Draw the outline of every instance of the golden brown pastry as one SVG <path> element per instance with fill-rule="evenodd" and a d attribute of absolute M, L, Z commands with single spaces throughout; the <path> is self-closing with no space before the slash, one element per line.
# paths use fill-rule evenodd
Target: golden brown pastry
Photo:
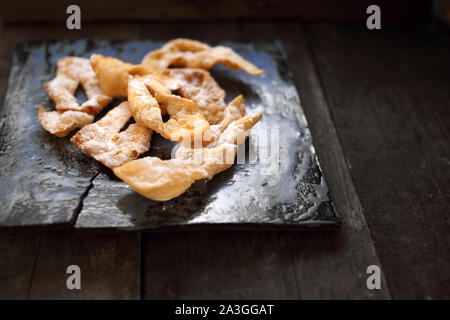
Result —
<path fill-rule="evenodd" d="M 100 87 L 96 75 L 90 65 L 89 59 L 77 57 L 65 57 L 58 60 L 56 77 L 49 82 L 45 83 L 45 87 L 51 99 L 55 102 L 56 110 L 63 112 L 68 110 L 84 112 L 91 114 L 97 114 L 107 105 L 112 101 L 111 97 L 104 94 Z M 73 96 L 76 90 L 81 83 L 88 99 L 83 104 L 79 105 L 77 99 Z"/>
<path fill-rule="evenodd" d="M 160 49 L 151 52 L 146 55 L 142 61 L 142 65 L 156 71 L 161 71 L 171 66 L 177 67 L 198 68 L 208 70 L 217 63 L 221 63 L 226 66 L 232 69 L 237 69 L 246 71 L 249 75 L 260 75 L 266 72 L 258 68 L 250 62 L 244 59 L 230 48 L 222 46 L 211 47 L 208 45 L 194 40 L 179 38 L 168 42 Z"/>
<path fill-rule="evenodd" d="M 104 109 L 112 100 L 112 98 L 104 94 L 99 85 L 96 75 L 92 69 L 89 60 L 85 58 L 75 57 L 65 57 L 58 60 L 57 67 L 56 77 L 44 85 L 50 97 L 55 103 L 56 111 L 46 112 L 42 105 L 39 109 L 38 119 L 41 123 L 45 130 L 59 137 L 64 137 L 76 128 L 81 128 L 86 125 L 92 123 L 95 115 Z M 88 99 L 83 104 L 79 104 L 74 94 L 81 83 Z"/>
<path fill-rule="evenodd" d="M 222 159 L 226 158 L 226 153 L 236 154 L 236 146 L 232 145 L 222 145 L 217 148 L 211 149 L 205 149 L 203 158 L 212 163 L 203 165 L 193 164 L 180 159 L 162 160 L 156 157 L 147 157 L 129 162 L 113 170 L 118 177 L 128 184 L 137 192 L 147 198 L 154 200 L 168 200 L 178 196 L 185 192 L 196 180 L 207 178 L 211 179 L 213 175 L 230 167 L 234 162 L 214 165 L 214 159 Z M 235 158 L 230 156 L 228 158 Z"/>
<path fill-rule="evenodd" d="M 224 110 L 227 106 L 225 102 L 225 91 L 221 88 L 210 74 L 209 72 L 202 69 L 182 68 L 176 68 L 174 69 L 167 69 L 162 74 L 162 78 L 165 84 L 171 91 L 175 91 L 181 96 L 195 102 L 199 107 L 205 117 L 210 124 L 217 124 L 224 118 Z"/>
<path fill-rule="evenodd" d="M 141 154 L 149 150 L 152 131 L 137 124 L 130 124 L 127 129 L 121 132 L 120 131 L 131 118 L 131 114 L 127 102 L 123 102 L 111 110 L 100 120 L 84 127 L 80 130 L 71 138 L 71 142 L 98 161 L 111 168 L 117 167 L 131 160 L 135 159 Z"/>
<path fill-rule="evenodd" d="M 234 69 L 241 69 L 252 75 L 259 75 L 265 73 L 229 48 L 221 46 L 213 47 L 197 41 L 186 39 L 176 39 L 169 42 L 160 49 L 149 53 L 140 65 L 133 65 L 111 57 L 94 54 L 90 58 L 66 57 L 58 60 L 56 77 L 45 85 L 51 99 L 55 101 L 57 111 L 47 112 L 40 106 L 38 118 L 46 130 L 60 138 L 77 128 L 81 128 L 71 139 L 72 143 L 104 165 L 112 169 L 116 175 L 143 196 L 155 200 L 169 200 L 182 194 L 198 179 L 209 179 L 232 166 L 240 144 L 247 138 L 250 130 L 261 118 L 262 114 L 246 115 L 244 101 L 241 94 L 226 106 L 225 93 L 208 71 L 217 62 Z M 153 130 L 178 144 L 171 160 L 162 160 L 156 157 L 137 158 L 149 149 Z M 94 116 L 112 101 L 112 97 L 127 97 L 129 102 L 124 102 L 111 110 L 101 119 L 93 124 Z M 81 83 L 89 100 L 79 105 L 74 94 Z M 123 130 L 132 117 L 137 121 Z M 168 113 L 170 119 L 164 122 L 162 115 Z M 168 69 L 172 66 L 185 68 Z"/>
<path fill-rule="evenodd" d="M 261 118 L 261 113 L 245 116 L 241 114 L 239 118 L 236 104 L 230 104 L 227 109 L 235 109 L 229 112 L 229 117 L 222 123 L 227 123 L 231 119 L 237 119 L 225 125 L 216 125 L 217 139 L 205 148 L 191 148 L 185 145 L 179 145 L 175 153 L 175 159 L 164 160 L 154 157 L 147 157 L 129 162 L 113 170 L 116 175 L 128 184 L 136 191 L 147 198 L 155 200 L 169 200 L 182 194 L 198 179 L 212 179 L 214 175 L 227 169 L 233 164 L 237 151 L 237 144 L 242 143 L 248 135 L 249 131 Z M 235 101 L 240 101 L 243 97 L 238 97 Z"/>
<path fill-rule="evenodd" d="M 172 94 L 159 77 L 150 75 L 142 77 L 131 77 L 128 84 L 128 96 L 131 112 L 136 122 L 146 127 L 156 131 L 166 138 L 173 141 L 183 142 L 191 145 L 196 140 L 207 141 L 211 141 L 210 126 L 200 110 L 196 103 L 188 99 Z M 170 119 L 163 123 L 161 110 L 165 110 L 170 115 Z"/>
<path fill-rule="evenodd" d="M 46 112 L 43 106 L 39 107 L 38 119 L 46 131 L 50 133 L 59 137 L 63 137 L 70 133 L 73 130 L 77 128 L 81 128 L 93 122 L 94 116 L 90 114 L 84 112 L 76 111 L 70 111 L 72 110 L 62 112 L 56 111 Z"/>
<path fill-rule="evenodd" d="M 111 57 L 106 57 L 95 54 L 91 56 L 91 65 L 100 80 L 100 87 L 109 95 L 115 97 L 127 97 L 128 79 L 133 75 L 146 75 L 150 74 L 157 75 L 171 91 L 175 91 L 182 97 L 192 100 L 197 104 L 207 120 L 211 125 L 220 122 L 223 117 L 223 111 L 227 105 L 224 103 L 225 93 L 207 71 L 200 69 L 181 68 L 173 69 L 162 69 L 157 72 L 151 68 L 147 68 L 141 65 L 133 65 Z"/>
<path fill-rule="evenodd" d="M 90 59 L 91 65 L 99 80 L 100 86 L 105 93 L 112 97 L 122 97 L 126 98 L 128 93 L 128 80 L 131 75 L 144 75 L 152 73 L 148 69 L 140 65 L 133 65 L 112 57 L 107 57 L 97 54 L 93 54 Z"/>
<path fill-rule="evenodd" d="M 239 95 L 229 103 L 224 112 L 224 116 L 220 123 L 211 126 L 211 131 L 215 141 L 228 126 L 232 122 L 240 119 L 245 116 L 245 106 L 243 96 Z"/>

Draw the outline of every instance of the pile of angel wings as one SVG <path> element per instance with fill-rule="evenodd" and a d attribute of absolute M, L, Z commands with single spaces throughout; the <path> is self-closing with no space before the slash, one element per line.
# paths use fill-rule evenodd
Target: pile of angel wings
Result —
<path fill-rule="evenodd" d="M 239 95 L 227 105 L 225 101 L 225 92 L 207 71 L 218 62 L 232 69 L 242 69 L 252 76 L 266 73 L 227 47 L 221 46 L 212 47 L 197 41 L 186 39 L 174 39 L 158 49 L 147 54 L 138 66 L 110 57 L 94 54 L 89 59 L 78 57 L 65 57 L 58 60 L 56 78 L 44 84 L 49 96 L 55 103 L 56 111 L 46 111 L 41 105 L 38 119 L 47 132 L 62 138 L 74 130 L 81 128 L 69 141 L 95 159 L 113 170 L 114 174 L 128 184 L 138 193 L 152 200 L 168 200 L 182 194 L 198 179 L 210 179 L 216 174 L 229 168 L 234 162 L 239 144 L 243 142 L 251 129 L 261 119 L 262 113 L 246 115 L 243 97 Z M 142 154 L 149 150 L 153 131 L 170 140 L 178 143 L 173 157 L 169 161 L 150 156 L 136 159 Z M 117 97 L 128 99 L 109 111 L 100 119 L 93 123 L 94 117 Z M 88 100 L 80 104 L 74 95 L 80 83 L 86 94 Z M 132 116 L 135 122 L 123 129 L 130 121 Z M 164 122 L 163 115 L 170 118 Z"/>

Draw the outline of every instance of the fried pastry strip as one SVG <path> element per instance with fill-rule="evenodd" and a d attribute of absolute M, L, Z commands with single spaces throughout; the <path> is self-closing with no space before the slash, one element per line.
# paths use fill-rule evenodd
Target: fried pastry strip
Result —
<path fill-rule="evenodd" d="M 194 40 L 179 38 L 169 42 L 159 49 L 151 52 L 146 55 L 141 64 L 153 70 L 162 70 L 171 66 L 193 68 L 198 68 L 208 70 L 214 65 L 219 62 L 228 67 L 234 69 L 244 70 L 251 75 L 260 75 L 266 72 L 258 68 L 250 62 L 244 59 L 230 48 L 222 46 L 211 47 L 208 45 Z"/>
<path fill-rule="evenodd" d="M 90 59 L 90 61 L 92 68 L 95 72 L 99 80 L 100 86 L 105 93 L 112 97 L 122 97 L 126 98 L 128 94 L 128 80 L 131 75 L 146 75 L 151 73 L 149 69 L 141 65 L 134 65 L 122 61 L 118 59 L 97 54 L 93 54 Z"/>
<path fill-rule="evenodd" d="M 211 126 L 211 131 L 215 141 L 227 127 L 230 123 L 241 118 L 245 115 L 245 106 L 244 101 L 242 95 L 239 96 L 232 100 L 228 105 L 224 111 L 223 118 L 220 123 Z"/>
<path fill-rule="evenodd" d="M 212 149 L 204 149 L 203 153 L 205 158 L 211 161 L 210 165 L 201 165 L 189 163 L 181 159 L 162 160 L 156 157 L 146 157 L 129 162 L 117 168 L 113 169 L 115 175 L 131 186 L 131 188 L 143 196 L 153 200 L 169 200 L 182 194 L 197 180 L 206 178 L 211 179 L 214 174 L 227 169 L 234 163 L 214 164 L 214 159 L 221 159 L 226 158 L 226 153 L 236 154 L 237 145 L 223 145 Z"/>
<path fill-rule="evenodd" d="M 261 113 L 245 116 L 238 112 L 238 103 L 230 104 L 227 109 L 235 109 L 228 112 L 228 118 L 223 120 L 223 125 L 216 125 L 218 136 L 217 140 L 204 148 L 191 148 L 180 144 L 175 153 L 175 159 L 164 160 L 154 157 L 147 157 L 129 162 L 113 170 L 115 174 L 137 192 L 150 199 L 157 200 L 169 200 L 182 194 L 198 179 L 211 179 L 215 175 L 227 169 L 233 164 L 237 151 L 237 145 L 245 140 L 252 126 L 256 124 L 261 118 Z M 240 101 L 243 97 L 237 97 L 236 102 Z M 235 120 L 230 123 L 231 118 Z"/>
<path fill-rule="evenodd" d="M 38 119 L 46 131 L 59 137 L 63 137 L 73 130 L 77 128 L 81 128 L 93 122 L 94 116 L 90 114 L 84 112 L 76 111 L 71 111 L 71 110 L 63 112 L 56 111 L 46 112 L 43 106 L 39 107 Z"/>
<path fill-rule="evenodd" d="M 210 74 L 209 72 L 202 69 L 182 68 L 176 68 L 174 69 L 167 69 L 162 74 L 163 80 L 166 85 L 171 91 L 175 91 L 181 96 L 191 100 L 196 103 L 207 120 L 211 124 L 217 124 L 224 118 L 224 110 L 227 106 L 225 102 L 225 91 L 221 88 Z"/>
<path fill-rule="evenodd" d="M 133 65 L 111 57 L 105 57 L 101 55 L 93 54 L 90 59 L 92 67 L 96 73 L 103 91 L 113 97 L 127 97 L 128 93 L 127 88 L 130 75 L 139 75 L 141 76 L 150 74 L 157 75 L 171 91 L 176 91 L 182 97 L 192 100 L 197 104 L 207 120 L 211 124 L 215 124 L 219 122 L 223 119 L 223 111 L 226 107 L 225 98 L 225 92 L 208 72 L 202 69 L 183 68 L 171 69 L 163 69 L 157 70 L 139 65 Z"/>
<path fill-rule="evenodd" d="M 137 124 L 130 124 L 126 130 L 120 132 L 121 128 L 131 119 L 131 114 L 127 102 L 122 102 L 121 104 L 110 111 L 100 120 L 84 127 L 71 138 L 71 142 L 98 161 L 111 168 L 117 167 L 131 160 L 135 159 L 141 154 L 149 150 L 152 131 Z"/>
<path fill-rule="evenodd" d="M 158 77 L 150 75 L 143 77 L 131 77 L 128 84 L 128 97 L 130 106 L 130 110 L 136 122 L 146 127 L 156 131 L 166 138 L 173 141 L 183 142 L 190 145 L 196 140 L 207 141 L 211 141 L 210 128 L 209 124 L 203 115 L 196 103 L 188 99 L 183 98 L 173 94 Z M 166 110 L 170 117 L 167 122 L 163 122 L 162 117 L 161 110 Z"/>
<path fill-rule="evenodd" d="M 224 103 L 225 93 L 207 71 L 200 69 L 181 68 L 177 69 L 167 69 L 156 71 L 141 65 L 133 65 L 111 57 L 105 57 L 101 55 L 93 54 L 90 59 L 92 67 L 95 71 L 100 82 L 100 85 L 104 92 L 114 97 L 127 97 L 128 80 L 131 75 L 140 75 L 157 74 L 160 78 L 171 91 L 176 91 L 182 97 L 192 100 L 197 104 L 209 123 L 214 124 L 220 122 L 223 117 L 223 111 L 227 105 Z"/>
<path fill-rule="evenodd" d="M 248 115 L 241 117 L 241 118 L 230 123 L 224 131 L 220 133 L 216 140 L 204 148 L 190 148 L 184 145 L 179 145 L 175 153 L 175 159 L 182 159 L 188 162 L 199 163 L 203 163 L 209 159 L 202 153 L 224 145 L 239 145 L 244 142 L 248 136 L 250 129 L 261 119 L 262 115 L 260 112 L 253 115 Z M 235 154 L 231 158 L 231 163 L 233 163 Z M 227 158 L 226 163 L 229 163 L 230 158 Z"/>
<path fill-rule="evenodd" d="M 89 59 L 77 57 L 65 57 L 58 60 L 56 77 L 49 82 L 45 83 L 45 87 L 51 99 L 55 102 L 56 110 L 63 112 L 68 110 L 77 111 L 93 114 L 97 114 L 107 105 L 113 100 L 110 97 L 104 94 L 100 87 L 96 75 L 90 65 Z M 79 106 L 77 99 L 73 96 L 80 83 L 84 89 L 88 100 Z"/>
<path fill-rule="evenodd" d="M 71 131 L 77 128 L 81 128 L 86 125 L 92 123 L 95 114 L 99 113 L 102 109 L 112 101 L 110 97 L 104 94 L 99 85 L 97 77 L 91 67 L 88 59 L 77 57 L 65 57 L 58 60 L 56 77 L 44 85 L 50 97 L 55 103 L 56 111 L 46 112 L 42 105 L 39 109 L 38 119 L 41 123 L 45 130 L 59 137 L 64 137 Z M 80 83 L 84 89 L 88 100 L 80 105 L 74 95 L 75 92 Z"/>

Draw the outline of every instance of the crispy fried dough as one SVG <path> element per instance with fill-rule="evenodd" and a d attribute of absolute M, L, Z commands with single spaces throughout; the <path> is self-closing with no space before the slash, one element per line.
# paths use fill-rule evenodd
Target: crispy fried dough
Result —
<path fill-rule="evenodd" d="M 181 68 L 179 69 L 164 69 L 157 72 L 141 65 L 133 65 L 111 57 L 105 57 L 101 55 L 93 54 L 90 60 L 100 82 L 101 88 L 109 95 L 115 97 L 127 97 L 128 93 L 128 82 L 130 75 L 146 75 L 151 74 L 158 75 L 163 82 L 170 90 L 175 91 L 182 97 L 192 100 L 197 104 L 209 123 L 214 124 L 220 122 L 223 117 L 223 111 L 227 105 L 224 103 L 225 93 L 207 71 L 200 69 Z M 165 111 L 163 108 L 163 115 Z"/>
<path fill-rule="evenodd" d="M 81 128 L 93 122 L 94 116 L 90 114 L 84 112 L 74 111 L 70 111 L 72 110 L 62 112 L 56 111 L 46 112 L 43 106 L 39 107 L 38 119 L 46 131 L 59 137 L 63 137 L 73 130 L 77 128 Z"/>
<path fill-rule="evenodd" d="M 39 110 L 38 118 L 45 130 L 59 137 L 64 137 L 71 131 L 77 128 L 81 128 L 86 125 L 92 123 L 95 114 L 99 113 L 107 105 L 112 101 L 112 98 L 104 94 L 99 85 L 96 75 L 92 69 L 89 60 L 85 58 L 73 57 L 65 57 L 58 60 L 56 77 L 44 85 L 50 97 L 55 103 L 57 111 L 48 112 L 41 106 Z M 88 100 L 80 105 L 74 95 L 77 87 L 81 84 L 84 89 Z"/>
<path fill-rule="evenodd" d="M 244 101 L 242 95 L 239 96 L 232 100 L 228 105 L 224 111 L 224 115 L 222 121 L 219 123 L 211 126 L 211 131 L 215 141 L 219 136 L 227 127 L 230 123 L 241 118 L 245 115 L 245 106 Z"/>
<path fill-rule="evenodd" d="M 191 148 L 180 144 L 175 153 L 175 159 L 164 160 L 154 157 L 147 157 L 129 162 L 113 170 L 116 175 L 128 184 L 137 192 L 150 199 L 157 200 L 169 200 L 182 194 L 198 179 L 212 179 L 214 175 L 227 169 L 233 164 L 237 151 L 237 144 L 242 143 L 248 135 L 249 131 L 261 118 L 261 113 L 245 116 L 241 109 L 242 97 L 238 97 L 227 107 L 228 115 L 221 123 L 215 126 L 217 137 L 216 141 L 203 148 Z"/>
<path fill-rule="evenodd" d="M 44 84 L 50 96 L 55 101 L 57 111 L 47 112 L 40 106 L 38 119 L 46 130 L 62 138 L 75 128 L 82 128 L 70 139 L 76 146 L 109 168 L 121 179 L 142 195 L 152 200 L 169 200 L 182 194 L 198 179 L 209 179 L 232 166 L 240 144 L 247 138 L 250 130 L 261 118 L 262 114 L 246 115 L 243 97 L 238 96 L 226 106 L 225 92 L 207 71 L 218 62 L 230 68 L 243 70 L 252 75 L 259 75 L 265 72 L 240 56 L 231 49 L 223 46 L 212 47 L 203 43 L 187 39 L 176 39 L 144 57 L 141 65 L 133 65 L 114 58 L 95 54 L 89 59 L 73 57 L 59 59 L 56 78 Z M 137 158 L 149 149 L 153 129 L 166 138 L 178 143 L 171 160 L 164 160 L 154 157 Z M 113 97 L 127 97 L 129 102 L 124 102 L 110 111 L 99 121 L 92 123 L 94 117 L 111 101 Z M 80 106 L 73 95 L 80 83 L 83 87 L 89 100 Z M 121 132 L 133 115 L 136 122 Z M 164 122 L 162 116 L 168 112 L 170 119 Z M 169 69 L 170 66 L 186 68 Z"/>
<path fill-rule="evenodd" d="M 122 97 L 126 98 L 128 93 L 128 80 L 131 75 L 145 75 L 151 73 L 149 69 L 140 65 L 134 65 L 122 61 L 118 59 L 97 54 L 92 54 L 90 60 L 92 68 L 95 72 L 99 80 L 100 86 L 105 93 L 112 97 Z"/>
<path fill-rule="evenodd" d="M 92 69 L 89 60 L 85 58 L 75 57 L 65 57 L 58 60 L 56 77 L 52 80 L 44 84 L 51 99 L 55 102 L 56 110 L 61 112 L 69 110 L 84 112 L 91 114 L 97 114 L 107 105 L 112 101 L 111 97 L 104 94 L 100 87 L 96 75 Z M 80 83 L 84 89 L 88 100 L 79 106 L 77 99 L 73 96 Z"/>
<path fill-rule="evenodd" d="M 259 112 L 253 115 L 247 115 L 238 120 L 232 122 L 228 125 L 226 129 L 215 141 L 211 143 L 208 147 L 212 147 L 223 144 L 235 144 L 239 145 L 247 138 L 249 131 L 262 117 L 262 113 Z"/>
<path fill-rule="evenodd" d="M 128 97 L 130 106 L 130 110 L 136 122 L 146 127 L 156 131 L 166 138 L 173 141 L 183 142 L 190 145 L 196 140 L 207 141 L 211 141 L 210 128 L 209 124 L 195 102 L 175 95 L 167 88 L 160 78 L 150 75 L 143 77 L 131 77 L 128 84 Z M 167 122 L 163 122 L 161 114 L 161 109 L 166 110 L 170 117 Z"/>
<path fill-rule="evenodd" d="M 211 179 L 214 174 L 225 170 L 230 167 L 233 163 L 214 164 L 215 160 L 220 160 L 226 158 L 226 153 L 236 154 L 237 146 L 228 144 L 210 149 L 201 149 L 204 155 L 203 158 L 209 160 L 208 164 L 201 165 L 189 163 L 182 159 L 162 160 L 156 157 L 147 157 L 129 162 L 113 170 L 118 177 L 131 186 L 138 193 L 150 199 L 162 201 L 171 199 L 180 195 L 186 191 L 196 180 L 203 179 Z"/>
<path fill-rule="evenodd" d="M 142 65 L 156 71 L 161 71 L 170 66 L 193 68 L 198 68 L 208 70 L 214 65 L 219 62 L 228 67 L 234 69 L 244 70 L 251 75 L 260 75 L 266 73 L 248 61 L 244 59 L 230 48 L 222 46 L 212 47 L 206 44 L 194 40 L 179 38 L 169 42 L 159 49 L 151 52 L 146 55 L 142 61 Z"/>
<path fill-rule="evenodd" d="M 137 124 L 130 124 L 126 130 L 119 132 L 122 127 L 130 120 L 131 116 L 127 102 L 122 102 L 121 104 L 110 111 L 100 120 L 84 127 L 71 138 L 71 142 L 98 161 L 111 168 L 117 167 L 131 160 L 135 159 L 141 154 L 149 150 L 152 131 Z"/>
<path fill-rule="evenodd" d="M 188 162 L 197 163 L 203 163 L 209 160 L 204 157 L 203 152 L 207 152 L 208 149 L 214 149 L 223 145 L 239 145 L 244 142 L 248 136 L 250 129 L 261 119 L 262 115 L 260 112 L 253 115 L 247 115 L 230 123 L 226 129 L 222 132 L 220 132 L 216 140 L 204 148 L 191 148 L 180 144 L 177 148 L 175 154 L 175 159 L 182 159 Z M 233 163 L 235 154 L 231 157 L 231 163 Z M 230 157 L 225 160 L 227 164 L 230 162 Z M 229 157 L 230 154 L 226 155 Z"/>
<path fill-rule="evenodd" d="M 204 178 L 207 174 L 205 170 L 200 166 L 191 164 L 186 164 L 182 161 L 177 159 L 165 160 L 155 157 L 146 157 L 144 158 L 135 160 L 127 163 L 117 168 L 113 169 L 115 175 L 131 186 L 135 191 L 147 198 L 154 200 L 168 200 L 178 196 L 185 192 L 192 184 L 195 180 Z"/>
<path fill-rule="evenodd" d="M 211 124 L 215 124 L 219 122 L 223 119 L 223 111 L 226 107 L 225 98 L 225 92 L 208 72 L 202 69 L 183 68 L 171 69 L 157 69 L 140 65 L 133 65 L 111 57 L 105 57 L 101 55 L 93 54 L 91 58 L 92 67 L 95 71 L 99 79 L 101 88 L 108 94 L 114 97 L 127 97 L 127 88 L 130 75 L 146 75 L 150 74 L 157 75 L 171 91 L 176 91 L 182 97 L 192 100 L 197 104 L 207 120 Z"/>
<path fill-rule="evenodd" d="M 225 91 L 221 88 L 210 74 L 209 72 L 202 69 L 181 68 L 163 70 L 162 77 L 163 81 L 170 90 L 175 91 L 181 96 L 195 102 L 199 107 L 205 117 L 210 124 L 216 124 L 220 122 L 224 116 L 223 112 L 226 107 L 225 98 Z"/>

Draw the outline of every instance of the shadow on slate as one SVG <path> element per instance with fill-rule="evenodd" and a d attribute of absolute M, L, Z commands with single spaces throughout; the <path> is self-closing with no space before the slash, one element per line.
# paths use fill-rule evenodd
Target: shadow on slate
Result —
<path fill-rule="evenodd" d="M 335 227 L 339 222 L 312 143 L 310 134 L 297 92 L 291 80 L 292 76 L 287 68 L 284 50 L 280 42 L 269 42 L 248 44 L 224 43 L 267 72 L 266 76 L 252 77 L 243 72 L 216 66 L 210 71 L 217 81 L 227 91 L 227 102 L 243 93 L 248 113 L 263 112 L 263 119 L 252 129 L 249 139 L 240 147 L 241 161 L 208 181 L 197 181 L 184 195 L 166 202 L 151 201 L 134 192 L 130 187 L 115 177 L 111 170 L 94 161 L 69 142 L 70 137 L 58 138 L 46 133 L 37 120 L 38 105 L 44 105 L 49 111 L 53 106 L 42 85 L 54 76 L 57 58 L 69 55 L 89 57 L 93 52 L 115 57 L 136 64 L 147 52 L 161 46 L 163 42 L 145 41 L 113 42 L 104 40 L 80 40 L 68 42 L 25 44 L 17 48 L 14 56 L 3 113 L 0 137 L 0 185 L 3 191 L 0 196 L 0 225 L 7 226 L 75 224 L 75 228 L 111 228 L 133 230 L 171 229 L 175 227 L 201 228 L 206 227 L 238 229 Z M 150 150 L 145 155 L 169 159 L 174 144 L 154 133 Z"/>

